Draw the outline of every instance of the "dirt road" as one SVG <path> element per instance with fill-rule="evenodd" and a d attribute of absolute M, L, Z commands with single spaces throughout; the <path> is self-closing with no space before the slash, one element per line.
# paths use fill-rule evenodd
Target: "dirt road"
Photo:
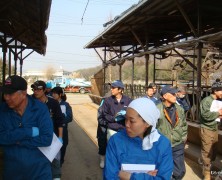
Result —
<path fill-rule="evenodd" d="M 102 171 L 99 167 L 99 160 L 97 152 L 97 141 L 96 136 L 97 122 L 96 117 L 97 119 L 97 111 L 98 105 L 94 104 L 91 100 L 87 95 L 75 94 L 68 94 L 68 102 L 72 105 L 75 121 L 69 124 L 69 144 L 66 156 L 64 165 L 62 170 L 63 172 L 62 180 L 98 180 L 102 179 Z M 183 180 L 201 180 L 201 167 L 194 162 L 190 160 L 186 159 L 186 165 L 187 173 Z"/>

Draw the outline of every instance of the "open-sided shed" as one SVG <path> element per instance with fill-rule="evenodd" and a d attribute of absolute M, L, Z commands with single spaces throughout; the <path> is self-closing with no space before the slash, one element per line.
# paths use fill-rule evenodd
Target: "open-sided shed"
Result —
<path fill-rule="evenodd" d="M 3 56 L 3 64 L 5 68 L 6 62 L 6 56 L 8 52 L 9 67 L 11 63 L 12 56 L 14 56 L 15 64 L 15 70 L 14 74 L 16 74 L 17 66 L 17 60 L 21 61 L 20 62 L 20 74 L 22 74 L 22 68 L 23 60 L 34 51 L 40 54 L 44 55 L 46 51 L 47 39 L 45 32 L 48 27 L 49 17 L 51 5 L 51 0 L 33 0 L 29 1 L 25 0 L 1 0 L 0 3 L 0 47 L 2 48 Z M 22 52 L 27 49 L 34 50 L 25 57 L 22 56 Z M 6 72 L 3 67 L 3 80 L 4 82 Z M 10 70 L 6 74 L 11 74 Z"/>
<path fill-rule="evenodd" d="M 213 47 L 217 52 L 221 53 L 222 43 L 222 19 L 222 1 L 214 0 L 211 1 L 205 0 L 142 0 L 112 20 L 103 25 L 107 27 L 104 31 L 88 43 L 84 48 L 94 48 L 97 53 L 100 57 L 103 63 L 104 71 L 104 76 L 105 74 L 106 66 L 118 64 L 119 66 L 119 77 L 121 80 L 121 72 L 122 64 L 127 60 L 132 60 L 132 83 L 133 85 L 134 65 L 134 58 L 137 57 L 145 56 L 146 62 L 146 74 L 145 81 L 147 86 L 148 82 L 148 75 L 149 55 L 153 55 L 155 60 L 155 55 L 161 56 L 163 60 L 165 56 L 169 56 L 166 52 L 170 50 L 183 59 L 188 65 L 192 67 L 196 74 L 195 79 L 196 84 L 195 93 L 197 96 L 197 107 L 201 97 L 201 67 L 204 54 L 203 51 Z M 182 54 L 177 49 L 186 50 L 194 50 L 193 57 L 195 60 L 195 64 L 190 61 Z M 108 52 L 112 52 L 115 55 L 109 59 L 107 57 Z M 102 57 L 97 49 L 103 49 L 104 54 Z"/>

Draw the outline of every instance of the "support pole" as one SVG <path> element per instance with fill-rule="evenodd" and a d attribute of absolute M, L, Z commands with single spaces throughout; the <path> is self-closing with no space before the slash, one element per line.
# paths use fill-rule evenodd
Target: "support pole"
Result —
<path fill-rule="evenodd" d="M 3 64 L 2 68 L 3 66 L 2 73 L 2 82 L 4 85 L 5 81 L 6 69 L 6 61 L 7 47 L 6 40 L 6 36 L 4 33 L 4 42 L 2 50 L 3 52 Z"/>
<path fill-rule="evenodd" d="M 149 56 L 147 53 L 145 56 L 145 75 L 146 73 L 145 80 L 145 86 L 149 86 L 148 85 L 149 78 L 148 80 L 149 72 Z"/>

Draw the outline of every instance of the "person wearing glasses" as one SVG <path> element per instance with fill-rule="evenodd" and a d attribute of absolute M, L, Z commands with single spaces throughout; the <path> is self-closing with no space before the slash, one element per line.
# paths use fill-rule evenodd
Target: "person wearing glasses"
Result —
<path fill-rule="evenodd" d="M 64 120 L 64 118 L 58 101 L 57 101 L 51 97 L 50 97 L 45 94 L 46 88 L 46 84 L 44 81 L 38 80 L 31 85 L 31 87 L 33 91 L 33 97 L 34 97 L 43 103 L 47 105 L 51 118 L 53 122 L 54 128 L 54 132 L 62 143 L 63 143 L 63 126 L 65 125 Z M 55 158 L 52 162 L 52 171 L 53 179 L 57 180 L 61 178 L 61 173 L 60 160 L 59 158 Z"/>
<path fill-rule="evenodd" d="M 161 92 L 162 98 L 162 102 L 157 105 L 158 110 L 159 109 L 160 113 L 160 117 L 158 121 L 157 122 L 157 129 L 170 140 L 171 143 L 173 156 L 174 166 L 172 177 L 172 179 L 179 180 L 181 180 L 184 176 L 186 171 L 185 167 L 184 156 L 184 149 L 187 138 L 187 124 L 185 116 L 184 110 L 181 106 L 176 103 L 176 97 L 177 89 L 174 88 L 168 85 L 167 85 L 162 88 Z"/>
<path fill-rule="evenodd" d="M 52 179 L 51 164 L 49 160 L 45 156 L 37 147 L 43 147 L 50 146 L 52 141 L 53 135 L 53 126 L 47 106 L 38 101 L 27 94 L 27 83 L 25 79 L 17 75 L 13 75 L 8 77 L 2 87 L 0 87 L 1 93 L 2 91 L 5 102 L 0 103 L 0 145 L 3 149 L 4 162 L 3 175 L 3 179 L 29 179 L 50 180 Z"/>

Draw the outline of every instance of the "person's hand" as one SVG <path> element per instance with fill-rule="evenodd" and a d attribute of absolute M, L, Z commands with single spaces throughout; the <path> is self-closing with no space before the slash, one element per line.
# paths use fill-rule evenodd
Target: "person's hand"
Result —
<path fill-rule="evenodd" d="M 118 121 L 116 122 L 120 121 L 125 120 L 126 111 L 125 110 L 121 110 L 116 114 L 115 119 L 115 121 Z"/>
<path fill-rule="evenodd" d="M 120 116 L 116 116 L 115 119 L 116 122 L 125 120 L 125 116 L 119 115 Z"/>
<path fill-rule="evenodd" d="M 125 110 L 121 110 L 116 114 L 124 116 L 126 115 L 126 111 Z"/>
<path fill-rule="evenodd" d="M 58 138 L 61 143 L 63 144 L 63 141 L 62 137 L 60 137 Z"/>
<path fill-rule="evenodd" d="M 124 171 L 119 171 L 119 175 L 118 175 L 120 179 L 121 180 L 130 180 L 131 174 L 131 173 Z"/>
<path fill-rule="evenodd" d="M 39 135 L 39 128 L 37 127 L 32 127 L 32 137 L 35 137 Z"/>
<path fill-rule="evenodd" d="M 152 176 L 156 176 L 158 171 L 159 170 L 155 170 L 151 171 L 149 171 L 146 173 Z"/>
<path fill-rule="evenodd" d="M 219 112 L 219 116 L 222 116 L 222 109 L 219 109 L 218 112 Z"/>

